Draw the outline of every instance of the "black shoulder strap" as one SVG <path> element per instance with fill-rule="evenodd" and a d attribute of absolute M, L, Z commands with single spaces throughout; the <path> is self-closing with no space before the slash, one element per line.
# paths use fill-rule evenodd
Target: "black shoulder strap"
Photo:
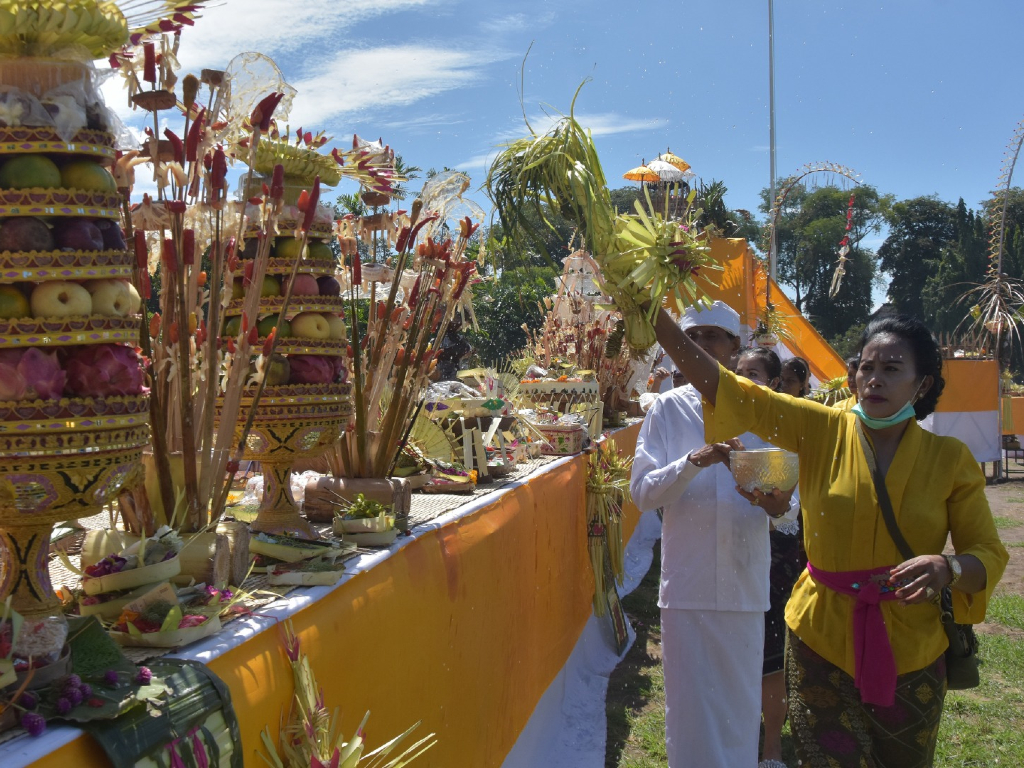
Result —
<path fill-rule="evenodd" d="M 914 554 L 897 525 L 894 513 L 884 480 L 878 468 L 875 453 L 863 429 L 862 424 L 858 418 L 856 425 L 861 445 L 871 472 L 883 519 L 890 535 L 905 560 L 913 558 Z"/>

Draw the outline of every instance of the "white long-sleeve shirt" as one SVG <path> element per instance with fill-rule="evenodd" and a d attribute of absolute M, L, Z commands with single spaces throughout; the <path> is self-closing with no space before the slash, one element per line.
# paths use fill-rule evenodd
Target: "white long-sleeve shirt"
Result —
<path fill-rule="evenodd" d="M 723 462 L 702 469 L 688 461 L 689 454 L 705 445 L 700 394 L 689 384 L 658 396 L 648 412 L 638 437 L 629 490 L 640 510 L 663 508 L 662 564 L 659 603 L 660 608 L 763 612 L 769 608 L 770 549 L 767 514 L 737 493 L 735 480 Z M 739 438 L 746 448 L 763 448 L 769 445 L 748 432 Z M 794 497 L 790 510 L 794 515 L 799 505 Z"/>

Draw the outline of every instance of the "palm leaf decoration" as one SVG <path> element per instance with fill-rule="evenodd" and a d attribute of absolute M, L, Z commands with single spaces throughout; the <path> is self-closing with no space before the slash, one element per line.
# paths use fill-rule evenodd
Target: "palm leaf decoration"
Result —
<path fill-rule="evenodd" d="M 625 320 L 625 340 L 633 349 L 644 350 L 656 343 L 653 322 L 664 301 L 676 312 L 708 300 L 697 283 L 706 279 L 707 269 L 719 269 L 710 259 L 709 248 L 697 226 L 702 211 L 694 206 L 695 192 L 688 196 L 686 209 L 678 220 L 669 215 L 667 194 L 663 211 L 655 211 L 649 195 L 636 202 L 633 213 L 618 214 L 610 199 L 606 180 L 591 134 L 573 117 L 578 88 L 568 114 L 546 133 L 538 135 L 527 122 L 530 135 L 512 142 L 495 158 L 485 185 L 511 245 L 525 251 L 534 246 L 543 249 L 542 236 L 545 228 L 553 228 L 546 211 L 554 210 L 577 226 L 585 247 L 602 269 L 602 291 L 612 299 Z"/>

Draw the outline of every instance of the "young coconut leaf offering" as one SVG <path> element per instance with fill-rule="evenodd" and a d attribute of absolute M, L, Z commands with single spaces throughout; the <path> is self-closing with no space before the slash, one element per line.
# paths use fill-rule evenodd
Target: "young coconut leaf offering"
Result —
<path fill-rule="evenodd" d="M 663 303 L 679 314 L 687 307 L 708 301 L 698 283 L 707 280 L 708 269 L 720 269 L 711 260 L 710 249 L 696 223 L 702 211 L 694 206 L 695 192 L 689 194 L 685 211 L 677 218 L 670 215 L 667 194 L 664 210 L 656 212 L 646 189 L 644 203 L 637 201 L 633 212 L 619 215 L 612 204 L 604 174 L 590 132 L 582 127 L 573 116 L 575 96 L 569 113 L 544 135 L 538 135 L 527 122 L 530 135 L 512 142 L 496 157 L 487 177 L 487 190 L 513 246 L 524 247 L 541 243 L 541 228 L 551 227 L 545 208 L 553 209 L 578 226 L 588 252 L 592 254 L 602 270 L 602 288 L 625 318 L 625 343 L 637 350 L 645 350 L 656 342 L 653 323 Z M 541 223 L 539 227 L 530 222 L 532 212 Z"/>

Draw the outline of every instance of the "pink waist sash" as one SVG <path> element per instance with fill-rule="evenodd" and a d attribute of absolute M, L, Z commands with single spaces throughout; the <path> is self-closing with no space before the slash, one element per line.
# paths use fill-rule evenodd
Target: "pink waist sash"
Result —
<path fill-rule="evenodd" d="M 888 574 L 893 566 L 859 571 L 829 572 L 818 569 L 808 562 L 807 568 L 809 573 L 816 582 L 838 593 L 853 597 L 857 600 L 853 615 L 853 631 L 855 666 L 854 681 L 864 703 L 890 707 L 894 704 L 897 673 L 894 656 L 879 605 L 881 600 L 896 600 L 895 591 L 888 587 L 884 587 L 871 577 Z"/>

